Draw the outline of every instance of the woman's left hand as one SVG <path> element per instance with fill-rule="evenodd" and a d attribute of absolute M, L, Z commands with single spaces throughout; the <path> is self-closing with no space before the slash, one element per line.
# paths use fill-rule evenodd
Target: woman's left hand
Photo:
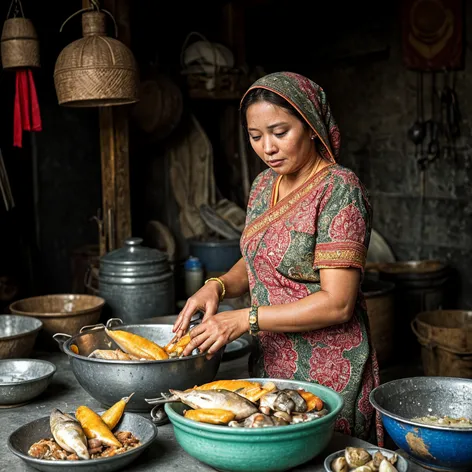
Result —
<path fill-rule="evenodd" d="M 215 315 L 196 326 L 190 332 L 191 340 L 183 352 L 182 356 L 188 356 L 196 347 L 202 352 L 207 352 L 207 359 L 209 359 L 221 348 L 228 343 L 233 341 L 249 330 L 249 323 L 248 319 L 249 313 L 249 309 L 235 310 L 222 312 Z"/>

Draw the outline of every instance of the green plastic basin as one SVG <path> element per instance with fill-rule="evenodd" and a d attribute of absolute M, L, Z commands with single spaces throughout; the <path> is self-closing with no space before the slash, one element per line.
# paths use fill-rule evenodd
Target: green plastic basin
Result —
<path fill-rule="evenodd" d="M 176 440 L 188 454 L 218 470 L 232 472 L 267 472 L 284 471 L 311 460 L 322 452 L 331 440 L 336 419 L 343 406 L 343 398 L 332 389 L 313 383 L 298 381 L 264 378 L 266 379 L 252 378 L 247 380 L 264 383 L 270 381 L 275 383 L 279 389 L 289 388 L 293 389 L 302 388 L 320 397 L 324 402 L 329 412 L 325 417 L 309 422 L 293 425 L 262 428 L 236 428 L 199 423 L 183 417 L 183 411 L 189 407 L 181 403 L 170 403 L 165 405 L 165 410 L 174 428 Z"/>

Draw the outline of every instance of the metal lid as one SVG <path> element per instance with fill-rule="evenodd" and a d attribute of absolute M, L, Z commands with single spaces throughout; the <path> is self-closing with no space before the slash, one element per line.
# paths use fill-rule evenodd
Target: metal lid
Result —
<path fill-rule="evenodd" d="M 125 240 L 124 246 L 105 255 L 100 260 L 99 276 L 102 280 L 104 276 L 119 277 L 152 277 L 170 271 L 167 254 L 156 249 L 140 246 L 144 239 L 136 237 L 132 237 Z"/>
<path fill-rule="evenodd" d="M 122 265 L 141 264 L 146 264 L 156 262 L 162 262 L 168 259 L 167 258 L 166 254 L 156 249 L 141 246 L 143 239 L 138 237 L 132 237 L 125 240 L 123 247 L 115 250 L 103 256 L 101 260 L 105 262 Z"/>

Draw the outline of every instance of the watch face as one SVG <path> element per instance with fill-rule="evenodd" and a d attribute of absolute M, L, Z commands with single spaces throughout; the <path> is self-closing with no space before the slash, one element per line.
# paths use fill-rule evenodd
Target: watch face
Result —
<path fill-rule="evenodd" d="M 249 318 L 249 322 L 252 324 L 257 322 L 257 317 L 255 315 L 251 315 Z"/>

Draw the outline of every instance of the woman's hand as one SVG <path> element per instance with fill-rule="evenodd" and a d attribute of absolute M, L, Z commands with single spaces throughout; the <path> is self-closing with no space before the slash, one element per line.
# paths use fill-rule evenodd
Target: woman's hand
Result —
<path fill-rule="evenodd" d="M 209 359 L 221 348 L 228 343 L 233 341 L 249 330 L 249 323 L 248 319 L 249 313 L 249 309 L 226 311 L 207 318 L 200 324 L 193 328 L 190 332 L 191 340 L 183 352 L 183 356 L 188 356 L 196 347 L 202 352 L 207 352 L 207 359 Z"/>
<path fill-rule="evenodd" d="M 204 312 L 203 322 L 216 314 L 219 305 L 221 285 L 215 281 L 211 281 L 202 287 L 193 295 L 188 299 L 184 307 L 177 317 L 173 327 L 173 332 L 176 333 L 177 339 L 186 333 L 192 317 L 196 312 L 200 311 Z"/>

